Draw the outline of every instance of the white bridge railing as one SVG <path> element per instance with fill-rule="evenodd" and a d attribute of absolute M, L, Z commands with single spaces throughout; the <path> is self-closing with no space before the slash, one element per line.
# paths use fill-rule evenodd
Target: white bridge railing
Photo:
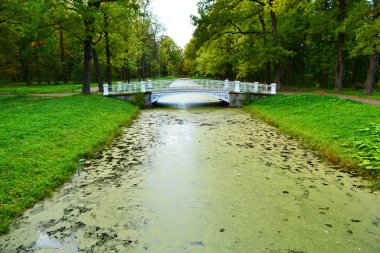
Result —
<path fill-rule="evenodd" d="M 119 82 L 115 85 L 103 84 L 104 91 L 103 95 L 107 95 L 127 93 L 131 93 L 151 91 L 164 91 L 189 90 L 198 90 L 207 91 L 207 90 L 214 91 L 225 92 L 227 93 L 231 91 L 236 92 L 243 92 L 269 94 L 276 94 L 276 83 L 268 84 L 260 84 L 257 82 L 253 83 L 234 81 L 225 80 L 225 81 L 214 80 L 200 79 L 191 80 L 190 78 L 185 80 L 190 80 L 188 85 L 184 85 L 181 83 L 176 84 L 173 80 L 166 80 L 150 81 L 152 80 L 138 82 L 126 83 Z"/>

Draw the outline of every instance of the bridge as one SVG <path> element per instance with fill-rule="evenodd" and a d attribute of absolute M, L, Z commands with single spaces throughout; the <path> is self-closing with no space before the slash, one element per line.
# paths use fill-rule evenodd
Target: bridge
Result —
<path fill-rule="evenodd" d="M 145 97 L 145 102 L 146 106 L 151 106 L 160 99 L 169 96 L 187 93 L 203 93 L 229 103 L 230 107 L 242 107 L 242 100 L 247 98 L 254 99 L 271 95 L 276 94 L 276 84 L 260 84 L 257 82 L 253 83 L 225 80 L 225 81 L 201 79 L 193 79 L 181 78 L 183 79 L 170 80 L 144 81 L 140 82 L 126 83 L 119 82 L 115 85 L 103 84 L 104 91 L 103 96 L 110 96 L 129 101 L 132 101 L 134 96 L 138 93 L 143 93 Z"/>

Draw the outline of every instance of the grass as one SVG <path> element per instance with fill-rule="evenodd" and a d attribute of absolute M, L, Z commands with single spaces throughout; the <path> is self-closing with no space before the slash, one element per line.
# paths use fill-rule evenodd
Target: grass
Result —
<path fill-rule="evenodd" d="M 278 95 L 257 101 L 245 107 L 246 110 L 272 124 L 279 127 L 279 130 L 299 139 L 307 146 L 312 148 L 319 152 L 320 155 L 335 163 L 340 164 L 343 169 L 357 172 L 362 175 L 374 180 L 374 186 L 379 189 L 380 187 L 380 107 L 326 95 L 304 94 L 296 94 L 294 95 Z"/>
<path fill-rule="evenodd" d="M 109 143 L 117 135 L 121 125 L 125 125 L 132 120 L 138 111 L 137 107 L 118 100 L 102 97 L 98 95 L 85 96 L 77 95 L 68 97 L 45 99 L 38 99 L 27 96 L 14 96 L 0 97 L 0 206 L 0 234 L 8 231 L 9 226 L 24 210 L 45 197 L 50 195 L 54 189 L 71 177 L 78 167 L 78 159 L 92 156 L 99 146 Z"/>
<path fill-rule="evenodd" d="M 338 92 L 332 91 L 330 90 L 329 92 L 342 94 L 345 95 L 351 96 L 355 96 L 363 98 L 372 99 L 380 100 L 380 91 L 378 90 L 374 90 L 372 96 L 367 96 L 363 94 L 363 90 L 343 90 L 342 92 Z"/>
<path fill-rule="evenodd" d="M 380 91 L 378 88 L 373 90 L 373 94 L 370 96 L 364 95 L 364 90 L 362 89 L 345 89 L 339 92 L 338 92 L 333 89 L 326 89 L 309 86 L 311 87 L 307 87 L 289 86 L 282 85 L 279 90 L 280 92 L 283 91 L 289 91 L 293 90 L 296 91 L 298 90 L 308 92 L 316 92 L 320 91 L 328 93 L 340 94 L 342 95 L 353 96 L 362 98 L 380 100 Z"/>
<path fill-rule="evenodd" d="M 82 84 L 71 84 L 49 85 L 39 85 L 36 83 L 32 83 L 31 85 L 27 85 L 19 82 L 15 83 L 7 82 L 3 80 L 0 80 L 0 94 L 20 95 L 33 94 L 51 94 L 74 93 L 80 93 L 82 88 Z M 152 80 L 173 80 L 177 77 L 169 76 L 165 77 L 158 78 Z M 92 83 L 90 87 L 96 87 L 99 85 L 96 83 Z M 139 81 L 135 79 L 131 81 Z M 112 83 L 116 84 L 116 80 Z"/>
<path fill-rule="evenodd" d="M 32 86 L 27 86 L 29 87 L 22 86 L 8 87 L 10 86 L 4 87 L 0 87 L 0 93 L 4 94 L 44 94 L 65 93 L 73 93 L 80 92 L 81 90 L 81 85 L 75 84 L 66 84 L 64 85 L 54 85 Z"/>

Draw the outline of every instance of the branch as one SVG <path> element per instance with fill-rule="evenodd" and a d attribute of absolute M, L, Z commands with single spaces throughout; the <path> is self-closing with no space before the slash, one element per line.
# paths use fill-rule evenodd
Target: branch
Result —
<path fill-rule="evenodd" d="M 249 0 L 249 1 L 258 3 L 259 4 L 263 6 L 267 5 L 266 4 L 258 0 Z"/>
<path fill-rule="evenodd" d="M 3 18 L 5 19 L 0 20 L 0 24 L 4 23 L 16 25 L 22 25 L 22 23 L 14 21 L 9 21 L 13 19 L 10 17 L 7 18 Z"/>
<path fill-rule="evenodd" d="M 73 11 L 78 12 L 78 9 L 74 7 L 76 6 L 69 0 L 62 0 L 63 2 L 67 4 L 66 6 L 64 3 L 64 6 L 65 8 Z"/>
<path fill-rule="evenodd" d="M 98 33 L 100 34 L 99 38 L 95 41 L 93 41 L 94 46 L 95 45 L 101 41 L 102 39 L 102 37 L 103 33 Z"/>
<path fill-rule="evenodd" d="M 80 37 L 79 36 L 72 32 L 68 29 L 64 27 L 61 27 L 63 31 L 64 30 L 68 32 L 78 39 L 82 42 L 86 41 Z"/>

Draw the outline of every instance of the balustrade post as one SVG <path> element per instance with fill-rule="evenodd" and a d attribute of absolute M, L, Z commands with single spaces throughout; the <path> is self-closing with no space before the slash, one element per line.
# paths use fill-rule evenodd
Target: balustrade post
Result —
<path fill-rule="evenodd" d="M 277 84 L 276 83 L 272 83 L 271 86 L 271 94 L 276 94 L 276 88 Z"/>
<path fill-rule="evenodd" d="M 234 92 L 240 92 L 240 82 L 239 81 L 235 81 L 235 85 Z"/>
<path fill-rule="evenodd" d="M 152 89 L 152 80 L 149 79 L 148 82 L 148 89 Z"/>
<path fill-rule="evenodd" d="M 224 89 L 227 90 L 229 89 L 229 81 L 227 78 L 224 82 Z"/>
<path fill-rule="evenodd" d="M 109 95 L 109 88 L 108 90 L 109 86 L 108 84 L 104 84 L 103 87 L 103 95 L 105 96 Z"/>
<path fill-rule="evenodd" d="M 117 89 L 118 93 L 122 91 L 122 84 L 123 83 L 119 82 L 117 84 Z"/>
<path fill-rule="evenodd" d="M 256 93 L 258 93 L 258 89 L 259 83 L 258 82 L 254 82 L 254 88 L 253 92 Z"/>
<path fill-rule="evenodd" d="M 141 92 L 146 92 L 145 83 L 145 81 L 141 81 Z"/>

